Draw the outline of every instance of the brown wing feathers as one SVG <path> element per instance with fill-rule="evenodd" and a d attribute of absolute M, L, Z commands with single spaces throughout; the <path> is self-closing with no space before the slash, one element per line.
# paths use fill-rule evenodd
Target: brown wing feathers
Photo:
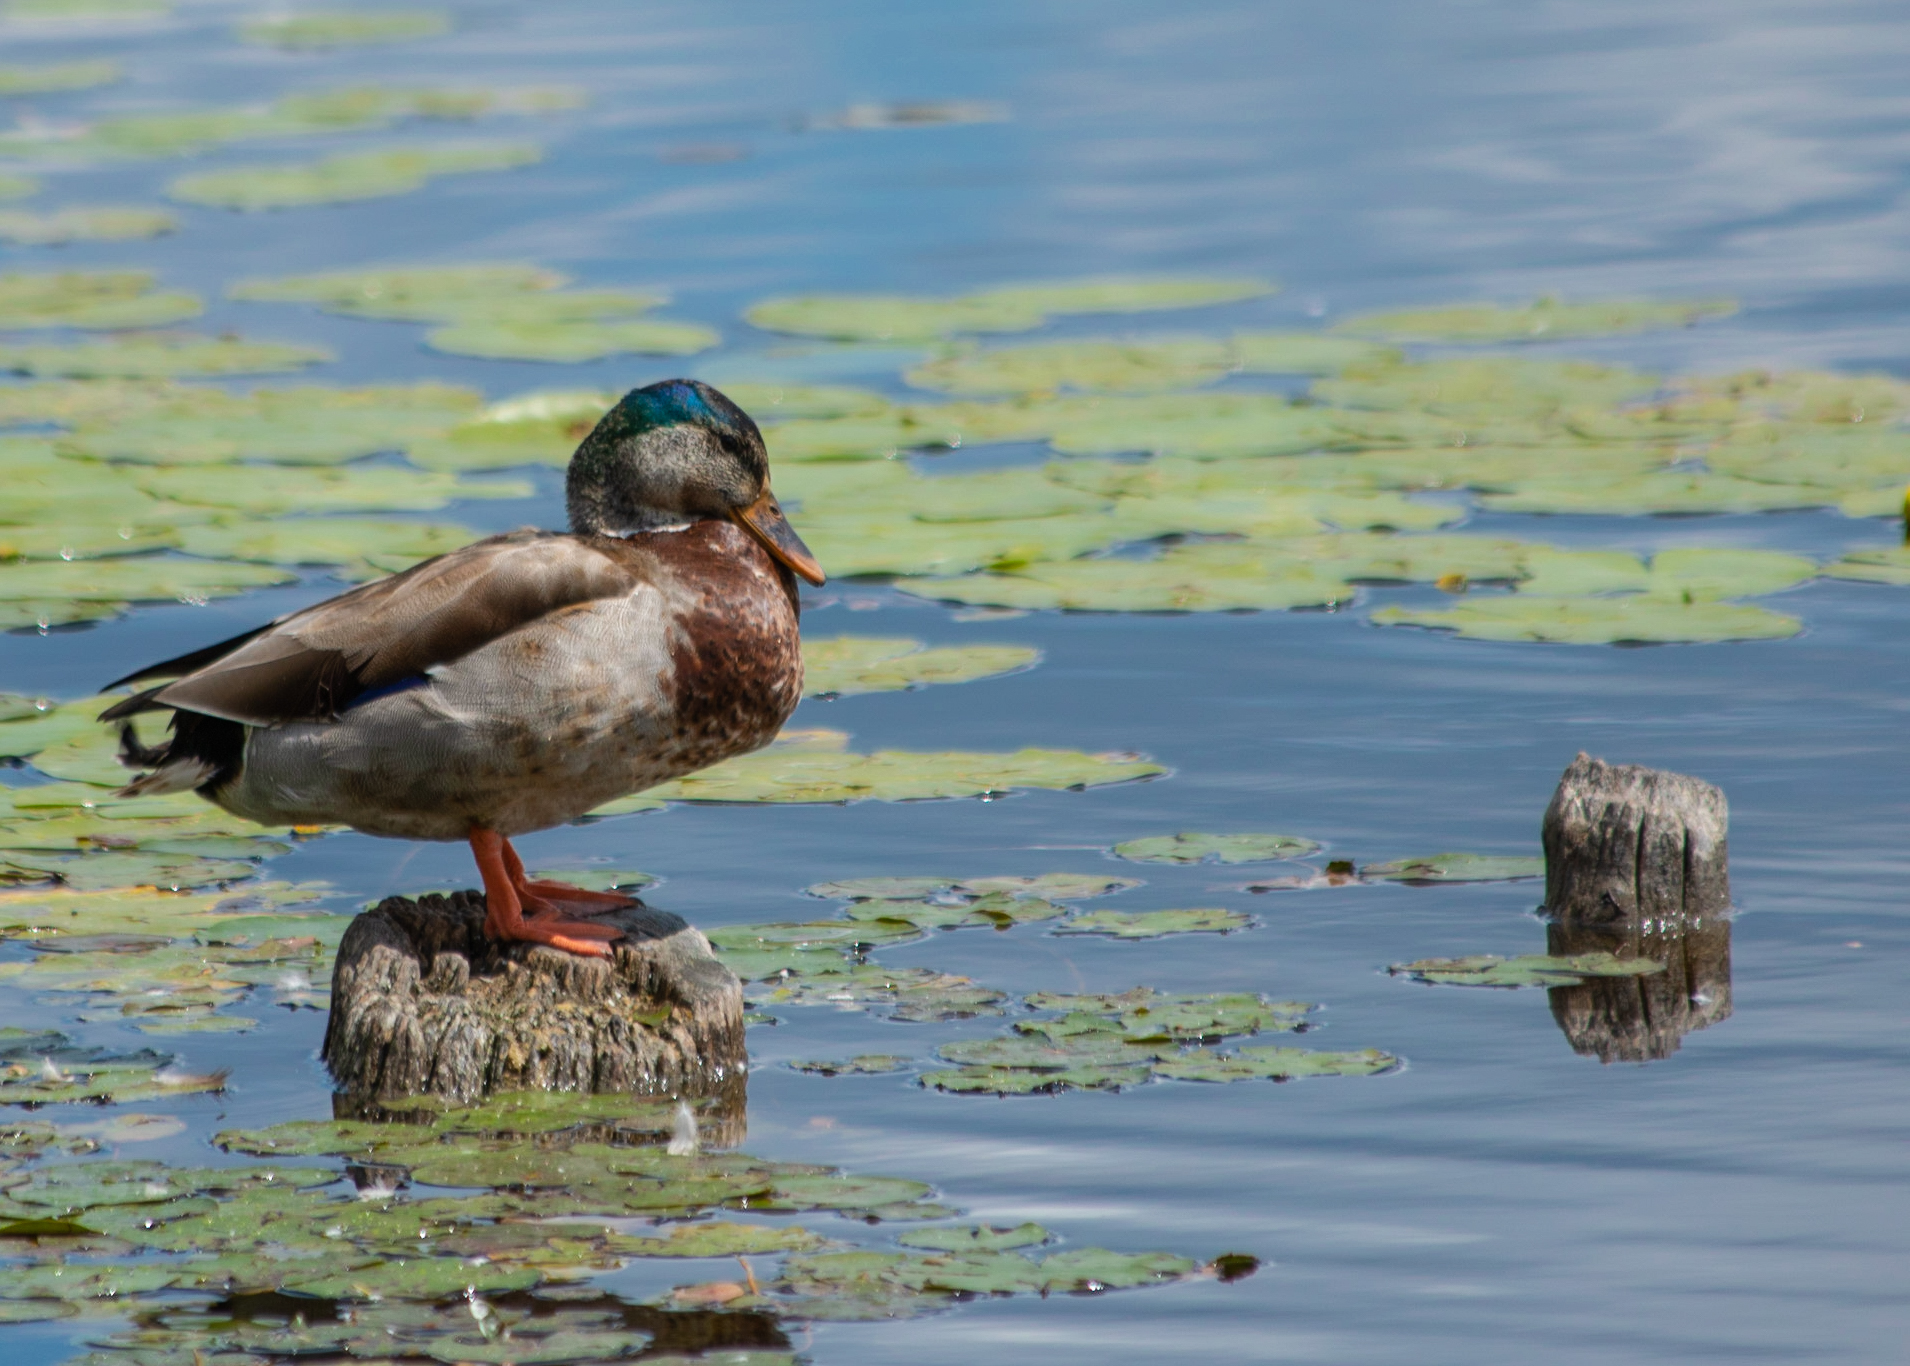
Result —
<path fill-rule="evenodd" d="M 117 704 L 101 717 L 110 720 L 162 706 L 252 724 L 333 717 L 360 694 L 416 677 L 565 606 L 629 593 L 638 579 L 626 557 L 579 537 L 546 533 L 514 533 L 473 544 L 282 619 L 253 633 L 128 676 L 120 682 L 142 681 L 178 669 L 186 676 Z"/>

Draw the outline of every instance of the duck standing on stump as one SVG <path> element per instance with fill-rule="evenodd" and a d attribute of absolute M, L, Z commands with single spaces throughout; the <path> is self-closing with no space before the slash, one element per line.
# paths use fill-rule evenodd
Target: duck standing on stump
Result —
<path fill-rule="evenodd" d="M 171 678 L 107 709 L 101 719 L 122 721 L 122 762 L 146 770 L 121 796 L 193 790 L 232 813 L 269 825 L 343 824 L 380 837 L 469 842 L 483 878 L 487 935 L 604 957 L 619 931 L 577 918 L 632 904 L 631 898 L 527 878 L 510 837 L 571 822 L 597 806 L 768 744 L 794 709 L 802 692 L 796 575 L 819 586 L 825 576 L 771 495 L 766 449 L 756 423 L 720 392 L 695 380 L 673 380 L 630 391 L 574 453 L 567 472 L 568 533 L 525 530 L 488 538 L 206 648 L 136 671 L 110 686 Z M 129 718 L 156 709 L 173 711 L 169 740 L 142 747 Z"/>

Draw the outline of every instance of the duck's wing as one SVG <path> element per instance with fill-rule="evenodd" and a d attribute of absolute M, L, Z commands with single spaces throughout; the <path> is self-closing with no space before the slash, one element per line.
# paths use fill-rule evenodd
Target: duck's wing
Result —
<path fill-rule="evenodd" d="M 120 684 L 179 674 L 175 682 L 148 689 L 105 711 L 103 721 L 164 707 L 255 725 L 333 717 L 365 693 L 403 685 L 547 614 L 581 603 L 627 595 L 644 578 L 638 565 L 611 545 L 572 535 L 518 532 L 481 541 L 284 617 L 246 635 L 128 675 Z"/>

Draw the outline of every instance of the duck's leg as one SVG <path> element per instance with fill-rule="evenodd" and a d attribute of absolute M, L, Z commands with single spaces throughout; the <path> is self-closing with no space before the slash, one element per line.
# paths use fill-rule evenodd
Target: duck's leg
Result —
<path fill-rule="evenodd" d="M 485 935 L 497 940 L 538 942 L 585 956 L 611 956 L 607 941 L 620 937 L 621 932 L 608 927 L 562 919 L 552 908 L 527 917 L 518 890 L 507 869 L 504 851 L 508 847 L 502 836 L 493 831 L 473 827 L 468 838 L 483 881 L 487 904 Z"/>
<path fill-rule="evenodd" d="M 527 879 L 521 858 L 507 839 L 503 839 L 504 867 L 525 906 L 548 908 L 551 912 L 566 911 L 574 915 L 589 916 L 637 905 L 636 899 L 622 893 L 593 891 L 556 881 Z"/>

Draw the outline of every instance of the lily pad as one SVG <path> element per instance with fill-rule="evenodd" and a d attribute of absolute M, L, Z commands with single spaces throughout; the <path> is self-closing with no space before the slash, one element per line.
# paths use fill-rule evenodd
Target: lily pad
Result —
<path fill-rule="evenodd" d="M 1207 932 L 1227 933 L 1251 927 L 1253 920 L 1248 914 L 1217 908 L 1201 908 L 1144 912 L 1099 910 L 1078 915 L 1055 928 L 1055 934 L 1099 934 L 1124 939 L 1150 939 L 1178 933 Z"/>
<path fill-rule="evenodd" d="M 203 388 L 167 390 L 135 410 L 77 422 L 59 444 L 64 454 L 99 460 L 159 465 L 225 464 L 248 458 L 287 464 L 339 464 L 375 453 L 402 449 L 416 440 L 447 430 L 478 410 L 482 398 L 475 391 L 450 385 L 422 383 L 358 388 L 332 388 L 313 385 L 255 389 L 241 395 Z"/>
<path fill-rule="evenodd" d="M 37 25 L 101 25 L 114 22 L 134 22 L 162 17 L 171 12 L 170 0 L 7 0 L 3 15 L 11 21 Z"/>
<path fill-rule="evenodd" d="M 475 143 L 405 146 L 365 152 L 339 153 L 311 163 L 256 166 L 240 170 L 209 172 L 180 177 L 168 186 L 168 195 L 183 202 L 248 211 L 257 211 L 388 197 L 414 192 L 436 177 L 508 169 L 536 163 L 543 151 L 533 143 Z"/>
<path fill-rule="evenodd" d="M 67 62 L 0 66 L 0 96 L 13 96 L 58 93 L 93 88 L 114 83 L 123 78 L 123 68 L 119 62 L 111 60 L 78 60 Z"/>
<path fill-rule="evenodd" d="M 1130 840 L 1113 846 L 1112 853 L 1128 861 L 1180 864 L 1213 863 L 1234 864 L 1294 859 L 1316 851 L 1321 847 L 1317 842 L 1302 837 L 1274 834 L 1209 834 L 1182 832 L 1177 834 Z"/>
<path fill-rule="evenodd" d="M 789 1064 L 794 1070 L 822 1076 L 890 1074 L 907 1070 L 914 1061 L 909 1057 L 884 1054 L 864 1054 L 841 1060 L 808 1060 L 794 1061 Z"/>
<path fill-rule="evenodd" d="M 530 483 L 512 480 L 462 480 L 451 474 L 410 470 L 386 465 L 357 465 L 296 469 L 259 465 L 139 469 L 130 476 L 138 486 L 154 495 L 187 504 L 240 511 L 259 517 L 373 510 L 431 511 L 460 499 L 524 498 L 533 493 Z M 230 565 L 223 568 L 240 571 L 243 566 Z"/>
<path fill-rule="evenodd" d="M 965 682 L 1027 669 L 1039 662 L 1040 651 L 1031 647 L 982 645 L 930 648 L 915 639 L 898 638 L 839 637 L 804 641 L 805 695 L 846 696 L 875 692 L 898 691 L 934 684 Z"/>
<path fill-rule="evenodd" d="M 191 554 L 214 558 L 285 564 L 343 564 L 374 554 L 382 563 L 417 562 L 480 540 L 482 533 L 461 525 L 407 521 L 342 518 L 301 518 L 266 522 L 210 523 L 188 529 L 182 539 L 182 548 Z"/>
<path fill-rule="evenodd" d="M 1200 306 L 1249 298 L 1272 292 L 1273 287 L 1257 281 L 1174 279 L 1140 280 L 1105 279 L 1005 287 L 947 299 L 865 295 L 823 295 L 769 300 L 751 307 L 744 316 L 755 326 L 773 331 L 852 341 L 928 340 L 962 334 L 1031 331 L 1052 314 L 1119 313 Z"/>
<path fill-rule="evenodd" d="M 507 262 L 449 266 L 395 267 L 243 281 L 226 290 L 231 299 L 259 302 L 308 302 L 348 316 L 413 321 L 443 321 L 473 302 L 555 289 L 565 283 L 566 277 L 533 265 Z M 660 297 L 645 296 L 645 304 L 664 302 Z"/>
<path fill-rule="evenodd" d="M 997 573 L 945 578 L 904 578 L 896 586 L 913 595 L 948 601 L 1026 608 L 1156 612 L 1277 610 L 1301 607 L 1328 607 L 1352 601 L 1357 591 L 1335 567 L 1304 559 L 1283 545 L 1246 543 L 1198 543 L 1174 547 L 1152 559 L 1104 558 L 1021 564 Z"/>
<path fill-rule="evenodd" d="M 29 197 L 37 193 L 40 187 L 39 182 L 31 178 L 9 174 L 0 174 L 0 201 Z M 0 93 L 4 93 L 5 73 L 9 68 L 0 68 Z"/>
<path fill-rule="evenodd" d="M 1143 1084 L 1152 1076 L 1149 1064 L 1111 1064 L 1080 1064 L 1037 1071 L 1020 1068 L 982 1064 L 925 1073 L 920 1080 L 924 1087 L 956 1093 L 1008 1095 L 1052 1093 L 1067 1090 L 1116 1090 Z"/>
<path fill-rule="evenodd" d="M 109 329 L 161 326 L 197 317 L 204 309 L 199 297 L 185 292 L 155 292 L 153 274 L 141 271 L 0 275 L 0 329 L 48 328 Z"/>
<path fill-rule="evenodd" d="M 774 987 L 750 991 L 753 1005 L 814 1005 L 848 1009 L 890 1007 L 892 1019 L 915 1022 L 944 1021 L 1002 1014 L 1009 999 L 1005 993 L 981 985 L 964 976 L 917 968 L 892 969 L 872 964 L 823 964 L 831 970 L 810 975 L 801 963 L 787 971 L 772 969 L 767 975 Z"/>
<path fill-rule="evenodd" d="M 848 879 L 817 884 L 806 889 L 809 895 L 836 900 L 904 900 L 945 897 L 968 900 L 999 894 L 1057 901 L 1070 901 L 1093 898 L 1141 885 L 1140 880 L 1095 874 L 1055 873 L 1032 876 L 996 876 L 962 879 L 930 877 L 876 877 Z"/>
<path fill-rule="evenodd" d="M 1398 1058 L 1371 1048 L 1354 1052 L 1328 1052 L 1282 1047 L 1247 1047 L 1225 1055 L 1200 1048 L 1157 1063 L 1154 1075 L 1175 1080 L 1226 1082 L 1257 1079 L 1284 1081 L 1299 1077 L 1372 1075 L 1397 1069 Z"/>
<path fill-rule="evenodd" d="M 1333 374 L 1353 364 L 1382 362 L 1397 354 L 1369 343 L 1305 333 L 1240 333 L 1227 340 L 1186 336 L 1034 343 L 993 349 L 955 352 L 911 369 L 905 377 L 914 385 L 960 394 L 1038 394 L 1064 390 L 1112 393 L 1148 393 L 1204 386 L 1235 372 Z"/>
<path fill-rule="evenodd" d="M 125 334 L 66 345 L 36 344 L 0 345 L 0 369 L 22 374 L 76 378 L 163 378 L 187 375 L 233 375 L 283 373 L 334 360 L 334 354 L 323 348 L 183 333 Z M 0 218 L 0 236 L 6 235 L 4 218 Z"/>
<path fill-rule="evenodd" d="M 690 355 L 718 346 L 722 337 L 712 329 L 698 324 L 648 319 L 630 321 L 612 320 L 542 321 L 476 317 L 429 332 L 427 345 L 440 352 L 485 358 L 577 362 L 600 359 L 619 354 Z"/>
<path fill-rule="evenodd" d="M 1833 578 L 1896 585 L 1910 585 L 1910 551 L 1901 546 L 1849 552 L 1841 559 L 1824 567 L 1822 573 Z"/>
<path fill-rule="evenodd" d="M 810 1251 L 824 1245 L 825 1240 L 810 1230 L 792 1226 L 770 1226 L 719 1221 L 699 1221 L 669 1225 L 663 1236 L 647 1237 L 623 1235 L 608 1240 L 609 1249 L 625 1257 L 726 1257 Z"/>
<path fill-rule="evenodd" d="M 211 597 L 233 595 L 261 586 L 288 582 L 295 576 L 266 566 L 188 560 L 169 557 L 128 557 L 114 560 L 17 562 L 0 566 L 0 600 L 29 601 L 66 599 L 105 602 L 160 600 L 203 601 Z"/>
<path fill-rule="evenodd" d="M 1738 306 L 1731 300 L 1616 300 L 1570 304 L 1547 296 L 1521 308 L 1484 304 L 1362 315 L 1336 324 L 1335 331 L 1399 342 L 1440 342 L 1481 343 L 1531 341 L 1624 334 L 1688 326 L 1708 317 L 1729 316 Z"/>
<path fill-rule="evenodd" d="M 1689 604 L 1650 597 L 1578 598 L 1518 594 L 1501 597 L 1475 598 L 1444 608 L 1384 607 L 1371 617 L 1379 625 L 1409 625 L 1450 630 L 1465 638 L 1583 644 L 1711 642 L 1789 638 L 1804 629 L 1798 619 L 1750 605 L 1704 601 Z"/>
<path fill-rule="evenodd" d="M 301 51 L 390 44 L 444 35 L 452 30 L 450 16 L 442 10 L 398 10 L 370 11 L 308 12 L 293 16 L 252 19 L 240 25 L 239 34 L 244 42 Z"/>
<path fill-rule="evenodd" d="M 1253 993 L 1163 993 L 1141 986 L 1120 994 L 1032 993 L 1024 1001 L 1035 1010 L 1067 1012 L 1059 1022 L 1023 1022 L 1017 1031 L 1056 1040 L 1082 1036 L 1092 1043 L 1092 1036 L 1104 1032 L 1118 1034 L 1125 1043 L 1152 1045 L 1165 1041 L 1195 1042 L 1263 1032 L 1304 1030 L 1313 1006 L 1300 1001 L 1273 1002 Z"/>
<path fill-rule="evenodd" d="M 1396 881 L 1412 885 L 1496 881 L 1543 877 L 1546 871 L 1544 856 L 1502 856 L 1467 853 L 1441 853 L 1418 858 L 1408 858 L 1366 865 L 1359 869 L 1360 876 L 1370 880 Z"/>
<path fill-rule="evenodd" d="M 1166 769 L 1132 754 L 1088 754 L 1076 751 L 1027 749 L 1009 753 L 879 751 L 868 755 L 847 752 L 847 735 L 829 731 L 785 732 L 781 740 L 759 753 L 725 762 L 639 795 L 634 806 L 629 798 L 598 809 L 598 815 L 642 808 L 662 801 L 810 803 L 993 796 L 1020 788 L 1077 789 L 1156 776 Z M 0 567 L 0 593 L 4 590 L 6 569 Z"/>
<path fill-rule="evenodd" d="M 1621 959 L 1609 953 L 1599 952 L 1568 956 L 1532 955 L 1504 958 L 1488 955 L 1473 955 L 1459 958 L 1422 960 L 1389 966 L 1388 973 L 1434 984 L 1509 988 L 1571 986 L 1593 978 L 1639 976 L 1665 971 L 1665 964 L 1647 959 Z"/>
<path fill-rule="evenodd" d="M 910 1231 L 899 1236 L 896 1242 L 905 1247 L 935 1251 L 962 1252 L 973 1250 L 996 1252 L 1039 1246 L 1054 1240 L 1055 1235 L 1037 1223 L 1025 1222 L 1013 1227 L 999 1227 L 984 1224 L 927 1228 Z"/>
<path fill-rule="evenodd" d="M 69 208 L 42 214 L 19 211 L 0 212 L 0 239 L 23 245 L 58 245 L 78 241 L 122 241 L 152 238 L 178 230 L 178 219 L 168 212 L 131 207 L 102 206 Z"/>
<path fill-rule="evenodd" d="M 902 901 L 888 900 L 864 900 L 853 903 L 845 913 L 851 921 L 901 922 L 919 929 L 978 927 L 1004 929 L 1013 925 L 1057 918 L 1067 914 L 1067 907 L 1042 899 L 998 893 L 992 893 L 971 901 L 929 900 Z"/>

